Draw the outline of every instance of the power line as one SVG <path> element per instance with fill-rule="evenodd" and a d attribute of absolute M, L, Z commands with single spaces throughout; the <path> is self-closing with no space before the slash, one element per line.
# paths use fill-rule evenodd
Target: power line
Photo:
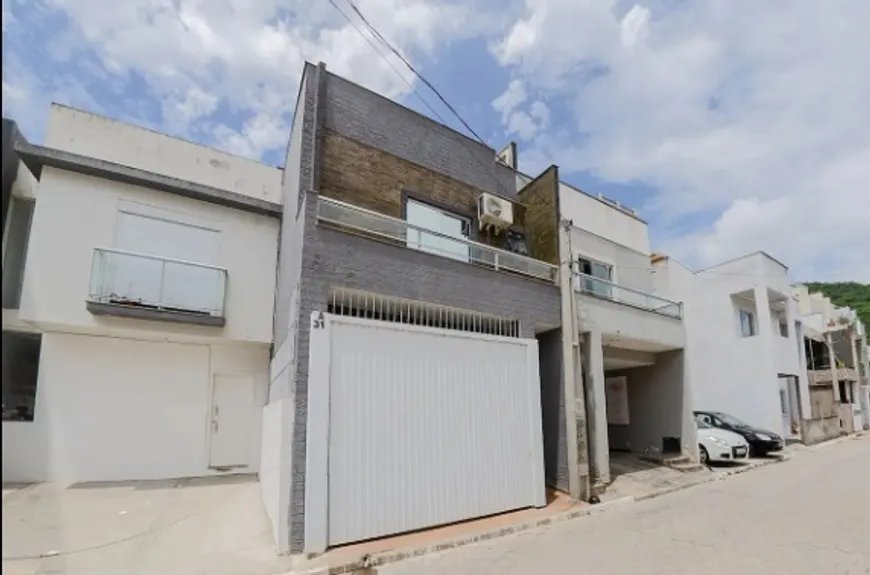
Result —
<path fill-rule="evenodd" d="M 436 88 L 420 73 L 416 69 L 394 46 L 380 34 L 374 26 L 370 24 L 361 11 L 352 0 L 345 0 L 351 7 L 367 28 L 395 55 L 404 63 L 413 74 L 423 82 L 456 117 L 469 132 L 481 143 L 488 146 L 484 139 L 476 133 L 458 112 Z"/>
<path fill-rule="evenodd" d="M 491 149 L 489 145 L 470 127 L 438 91 L 424 78 L 413 67 L 364 17 L 361 12 L 351 1 L 347 0 L 351 6 L 360 18 L 371 35 L 378 39 L 404 63 L 419 78 L 436 93 L 439 98 L 460 120 L 463 124 L 478 140 L 483 145 Z M 393 71 L 409 88 L 442 125 L 447 126 L 447 122 L 435 109 L 398 70 L 394 64 L 387 57 L 356 24 L 336 3 L 335 0 L 328 0 L 344 18 L 366 41 L 373 49 L 390 67 Z M 518 190 L 509 191 L 502 185 L 493 169 L 493 165 L 485 163 L 481 160 L 476 151 L 471 149 L 464 140 L 459 140 L 459 144 L 469 151 L 471 157 L 489 173 L 498 191 L 506 197 L 511 198 L 516 196 Z M 518 173 L 517 171 L 512 169 L 512 172 Z"/>

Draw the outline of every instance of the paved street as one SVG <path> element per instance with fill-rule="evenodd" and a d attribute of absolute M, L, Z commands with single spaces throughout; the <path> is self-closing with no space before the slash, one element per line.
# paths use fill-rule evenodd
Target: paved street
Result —
<path fill-rule="evenodd" d="M 542 530 L 380 568 L 379 575 L 525 575 L 529 574 L 640 575 L 669 574 L 703 575 L 847 575 L 870 574 L 870 435 L 801 451 L 792 460 L 721 480 Z"/>

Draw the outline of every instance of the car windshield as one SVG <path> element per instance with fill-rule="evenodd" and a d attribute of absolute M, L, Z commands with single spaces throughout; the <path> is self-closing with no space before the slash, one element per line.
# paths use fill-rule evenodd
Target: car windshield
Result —
<path fill-rule="evenodd" d="M 749 425 L 727 414 L 726 414 L 720 412 L 715 414 L 719 419 L 728 425 L 735 427 L 750 427 Z"/>
<path fill-rule="evenodd" d="M 708 423 L 703 420 L 699 417 L 696 417 L 696 424 L 697 428 L 701 429 L 705 429 L 712 428 L 712 426 Z"/>

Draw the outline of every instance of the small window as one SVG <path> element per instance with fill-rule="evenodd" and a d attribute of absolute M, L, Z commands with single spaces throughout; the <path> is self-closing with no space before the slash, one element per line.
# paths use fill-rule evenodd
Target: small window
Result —
<path fill-rule="evenodd" d="M 3 421 L 33 421 L 36 395 L 41 345 L 41 334 L 36 334 L 23 332 L 3 331 L 2 336 L 3 357 L 2 366 L 2 415 Z"/>
<path fill-rule="evenodd" d="M 756 335 L 755 322 L 754 314 L 752 312 L 745 310 L 739 310 L 739 316 L 741 336 L 744 337 L 751 337 Z"/>
<path fill-rule="evenodd" d="M 784 319 L 780 319 L 779 322 L 780 335 L 783 337 L 788 338 L 789 336 L 788 322 Z"/>
<path fill-rule="evenodd" d="M 612 297 L 612 288 L 613 266 L 594 260 L 581 257 L 578 260 L 578 268 L 579 272 L 590 277 L 582 278 L 582 287 L 583 291 L 607 297 Z"/>

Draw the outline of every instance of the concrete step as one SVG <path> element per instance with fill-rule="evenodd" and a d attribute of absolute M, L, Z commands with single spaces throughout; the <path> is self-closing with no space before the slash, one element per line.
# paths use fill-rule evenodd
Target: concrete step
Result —
<path fill-rule="evenodd" d="M 639 455 L 639 459 L 663 465 L 671 466 L 676 464 L 689 463 L 690 461 L 688 456 L 680 454 L 670 454 L 651 453 Z"/>
<path fill-rule="evenodd" d="M 698 463 L 695 463 L 688 461 L 685 462 L 671 465 L 668 466 L 674 469 L 681 472 L 693 472 L 703 470 L 704 466 Z"/>

